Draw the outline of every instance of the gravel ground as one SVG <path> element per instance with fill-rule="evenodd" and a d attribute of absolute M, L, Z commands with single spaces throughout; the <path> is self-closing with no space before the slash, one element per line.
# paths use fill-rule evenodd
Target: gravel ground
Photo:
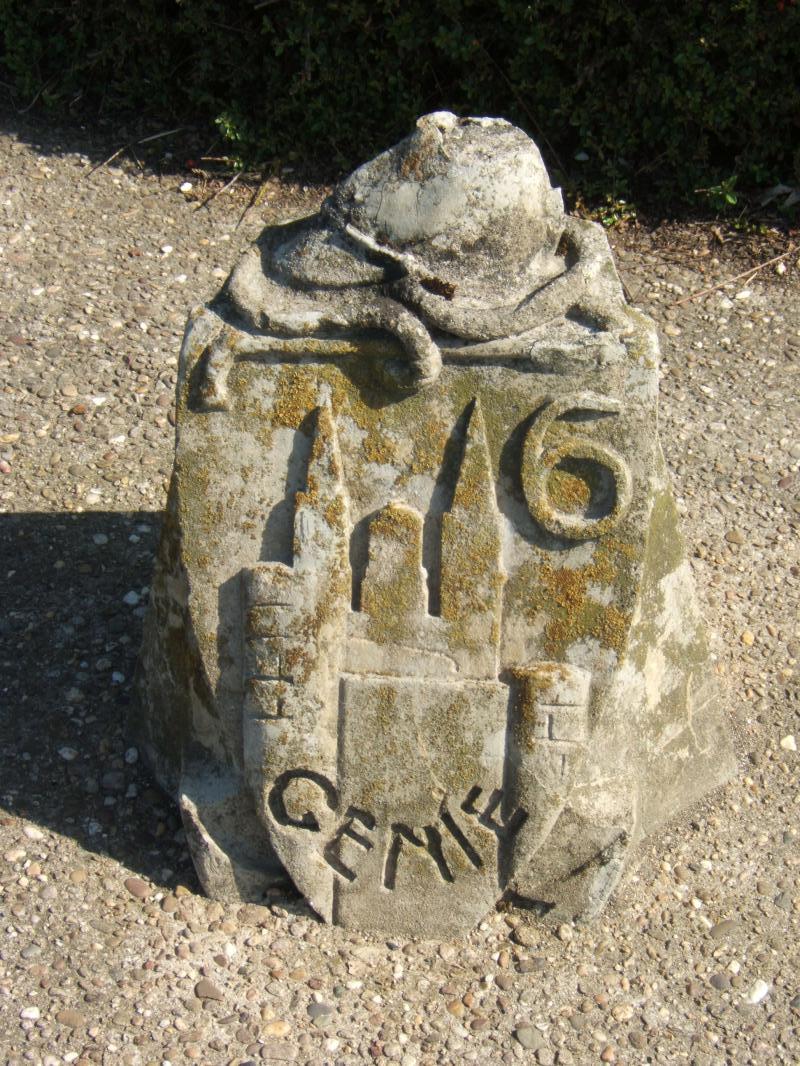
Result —
<path fill-rule="evenodd" d="M 176 809 L 155 787 L 125 737 L 124 724 L 171 455 L 176 359 L 187 309 L 215 292 L 241 248 L 267 220 L 314 209 L 320 192 L 276 181 L 237 231 L 243 196 L 221 195 L 205 211 L 178 189 L 186 174 L 146 174 L 127 162 L 86 173 L 119 144 L 96 145 L 87 132 L 15 122 L 0 137 L 0 260 L 4 294 L 0 322 L 0 548 L 3 554 L 0 749 L 0 1047 L 7 1063 L 203 1064 L 396 1062 L 406 1066 L 446 1063 L 800 1063 L 800 850 L 798 840 L 800 618 L 798 612 L 800 273 L 794 257 L 695 302 L 675 302 L 746 268 L 735 243 L 720 245 L 709 226 L 612 233 L 627 290 L 661 327 L 664 349 L 661 433 L 709 622 L 720 635 L 718 670 L 726 686 L 742 764 L 739 778 L 644 846 L 605 916 L 589 926 L 546 928 L 519 912 L 496 912 L 463 943 L 387 942 L 322 926 L 298 899 L 277 898 L 266 906 L 222 906 L 199 895 Z M 763 259 L 789 247 L 774 233 L 762 242 Z"/>

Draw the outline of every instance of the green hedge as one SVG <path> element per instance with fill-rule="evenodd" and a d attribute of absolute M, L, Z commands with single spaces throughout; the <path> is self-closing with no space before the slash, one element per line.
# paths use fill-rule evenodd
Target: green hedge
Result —
<path fill-rule="evenodd" d="M 740 185 L 800 181 L 800 7 L 792 0 L 685 0 L 678 3 L 566 0 L 476 2 L 469 0 L 35 0 L 0 0 L 0 28 L 6 77 L 25 104 L 38 93 L 40 102 L 86 114 L 135 112 L 161 123 L 174 117 L 215 120 L 246 163 L 296 159 L 340 170 L 405 134 L 417 113 L 437 109 L 508 116 L 533 134 L 559 177 L 591 194 L 603 191 L 648 198 L 684 195 L 738 175 Z"/>

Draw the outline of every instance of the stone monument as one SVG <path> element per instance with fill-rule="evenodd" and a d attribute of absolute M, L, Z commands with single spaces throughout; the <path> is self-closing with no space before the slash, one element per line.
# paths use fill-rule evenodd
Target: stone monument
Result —
<path fill-rule="evenodd" d="M 286 875 L 325 921 L 388 934 L 445 937 L 467 932 L 503 897 L 563 920 L 596 915 L 606 903 L 637 840 L 734 773 L 735 766 L 657 436 L 658 346 L 653 322 L 626 304 L 603 230 L 566 214 L 532 140 L 506 121 L 438 113 L 421 117 L 413 134 L 342 180 L 315 216 L 268 228 L 236 265 L 217 299 L 191 314 L 180 359 L 175 464 L 143 648 L 135 728 L 160 782 L 178 798 L 199 880 L 214 898 L 256 900 Z"/>

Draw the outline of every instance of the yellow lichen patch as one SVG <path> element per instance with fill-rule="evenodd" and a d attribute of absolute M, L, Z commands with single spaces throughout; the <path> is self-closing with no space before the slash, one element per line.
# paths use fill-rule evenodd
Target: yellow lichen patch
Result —
<path fill-rule="evenodd" d="M 376 431 L 368 433 L 363 442 L 362 446 L 366 457 L 369 462 L 380 464 L 392 463 L 395 459 L 397 450 L 396 444 L 391 438 L 384 434 Z"/>
<path fill-rule="evenodd" d="M 419 427 L 413 438 L 413 453 L 409 468 L 411 474 L 435 473 L 440 469 L 448 436 L 448 431 L 443 422 L 431 422 L 426 420 Z"/>
<path fill-rule="evenodd" d="M 515 695 L 514 720 L 516 741 L 528 752 L 534 751 L 537 745 L 535 728 L 540 716 L 538 703 L 542 690 L 533 679 L 525 677 L 516 679 L 520 682 L 516 688 Z"/>
<path fill-rule="evenodd" d="M 562 617 L 550 619 L 545 627 L 545 650 L 550 656 L 562 655 L 564 650 L 578 635 L 571 631 L 570 623 Z"/>
<path fill-rule="evenodd" d="M 272 409 L 273 423 L 291 428 L 298 428 L 309 413 L 317 407 L 318 397 L 317 375 L 313 368 L 301 367 L 286 367 L 278 375 Z"/>
<path fill-rule="evenodd" d="M 603 646 L 620 653 L 624 647 L 630 623 L 631 616 L 617 609 L 612 604 L 603 609 L 591 630 L 591 634 L 597 638 Z"/>
<path fill-rule="evenodd" d="M 323 516 L 326 522 L 331 526 L 340 526 L 345 514 L 345 507 L 343 499 L 338 496 L 329 502 L 324 511 Z"/>
<path fill-rule="evenodd" d="M 549 594 L 549 600 L 571 614 L 582 609 L 585 601 L 587 588 L 587 580 L 585 568 L 575 569 L 561 568 L 554 570 L 547 566 L 542 566 L 540 573 L 541 579 Z"/>
<path fill-rule="evenodd" d="M 582 478 L 564 469 L 557 467 L 551 472 L 548 482 L 548 493 L 554 507 L 563 512 L 572 513 L 584 513 L 589 503 L 591 496 L 591 488 Z"/>
<path fill-rule="evenodd" d="M 634 559 L 641 549 L 631 543 L 622 541 L 615 537 L 609 536 L 603 540 L 603 545 L 607 550 L 621 555 L 629 559 Z"/>
<path fill-rule="evenodd" d="M 624 650 L 630 623 L 630 614 L 622 611 L 613 605 L 603 605 L 591 600 L 587 600 L 572 612 L 561 613 L 557 616 L 550 619 L 545 627 L 545 652 L 555 658 L 562 656 L 569 645 L 589 637 L 597 639 L 602 646 L 619 654 Z"/>
<path fill-rule="evenodd" d="M 419 520 L 416 514 L 407 507 L 389 505 L 370 523 L 370 535 L 377 535 L 391 538 L 401 543 L 406 544 L 416 539 L 419 533 Z"/>
<path fill-rule="evenodd" d="M 612 560 L 610 553 L 603 544 L 596 549 L 591 563 L 583 569 L 587 581 L 599 585 L 607 586 L 613 583 L 619 576 L 619 571 Z"/>
<path fill-rule="evenodd" d="M 318 501 L 319 493 L 319 488 L 317 479 L 313 474 L 309 473 L 307 477 L 306 489 L 296 493 L 295 500 L 295 504 L 298 509 L 303 506 L 315 506 Z"/>
<path fill-rule="evenodd" d="M 545 622 L 544 629 L 543 652 L 554 659 L 560 659 L 571 644 L 587 638 L 595 638 L 604 647 L 619 653 L 623 651 L 630 625 L 631 611 L 625 608 L 631 605 L 635 591 L 635 580 L 630 559 L 612 551 L 604 541 L 596 547 L 592 563 L 576 568 L 553 568 L 543 556 L 529 561 L 522 571 L 518 571 L 514 581 L 515 593 L 506 610 L 520 611 L 531 623 L 540 618 Z M 615 604 L 603 604 L 593 597 L 591 586 L 614 586 Z"/>
<path fill-rule="evenodd" d="M 445 569 L 442 576 L 441 601 L 441 613 L 443 618 L 455 623 L 465 611 L 478 612 L 495 610 L 495 594 L 499 592 L 505 580 L 505 576 L 499 569 L 499 538 L 493 529 L 467 529 L 461 522 L 446 514 L 443 519 L 442 542 L 442 553 Z"/>

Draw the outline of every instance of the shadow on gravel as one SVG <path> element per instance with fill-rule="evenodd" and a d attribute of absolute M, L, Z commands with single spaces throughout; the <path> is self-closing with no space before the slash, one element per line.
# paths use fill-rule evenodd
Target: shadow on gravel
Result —
<path fill-rule="evenodd" d="M 63 156 L 77 153 L 86 157 L 92 165 L 99 166 L 108 160 L 112 165 L 128 167 L 134 172 L 144 168 L 163 175 L 190 177 L 185 165 L 186 160 L 211 153 L 224 154 L 219 137 L 206 128 L 167 122 L 159 126 L 157 122 L 131 119 L 122 121 L 108 118 L 78 120 L 34 110 L 22 115 L 0 100 L 0 135 L 11 136 L 43 156 Z"/>
<path fill-rule="evenodd" d="M 126 739 L 125 731 L 147 594 L 161 519 L 157 512 L 93 512 L 78 514 L 0 514 L 0 548 L 4 567 L 0 590 L 0 806 L 14 816 L 73 838 L 86 850 L 109 855 L 166 888 L 178 882 L 195 885 L 176 808 L 155 785 Z"/>

